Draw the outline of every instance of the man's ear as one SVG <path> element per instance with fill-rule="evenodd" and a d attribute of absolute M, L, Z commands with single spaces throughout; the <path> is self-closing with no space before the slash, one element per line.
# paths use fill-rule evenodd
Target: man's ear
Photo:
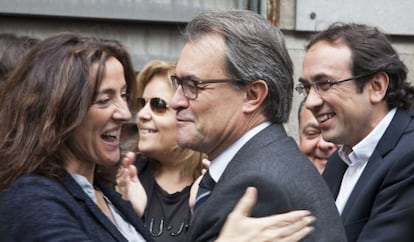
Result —
<path fill-rule="evenodd" d="M 246 85 L 245 90 L 246 94 L 246 98 L 243 105 L 243 111 L 247 112 L 251 112 L 260 108 L 261 106 L 268 94 L 268 88 L 267 83 L 263 80 L 256 80 Z"/>
<path fill-rule="evenodd" d="M 389 77 L 387 73 L 383 72 L 378 72 L 373 76 L 367 84 L 368 84 L 370 95 L 370 101 L 373 103 L 377 103 L 383 101 L 384 98 L 388 88 L 389 82 Z"/>

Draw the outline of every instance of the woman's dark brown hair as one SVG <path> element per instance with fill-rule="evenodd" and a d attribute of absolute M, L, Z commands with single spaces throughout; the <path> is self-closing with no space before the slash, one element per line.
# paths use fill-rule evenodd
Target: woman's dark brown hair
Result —
<path fill-rule="evenodd" d="M 6 189 L 8 185 L 22 175 L 28 173 L 37 173 L 51 177 L 56 177 L 64 171 L 64 165 L 69 156 L 75 155 L 68 145 L 68 139 L 85 117 L 97 93 L 104 74 L 106 60 L 111 57 L 115 57 L 123 66 L 128 93 L 135 91 L 135 76 L 130 57 L 123 46 L 118 41 L 93 38 L 85 38 L 73 33 L 61 33 L 41 41 L 33 47 L 10 77 L 6 80 L 5 85 L 0 92 L 0 155 L 0 191 Z M 98 68 L 91 68 L 97 64 Z"/>

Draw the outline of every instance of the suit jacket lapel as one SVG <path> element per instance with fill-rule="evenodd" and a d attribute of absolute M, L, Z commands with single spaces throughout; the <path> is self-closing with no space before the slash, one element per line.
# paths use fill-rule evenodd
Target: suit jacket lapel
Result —
<path fill-rule="evenodd" d="M 71 176 L 68 172 L 61 180 L 63 184 L 67 189 L 79 202 L 84 204 L 89 211 L 104 228 L 115 238 L 119 241 L 126 241 L 125 237 L 123 236 L 115 226 L 99 208 L 88 196 L 76 182 Z"/>
<path fill-rule="evenodd" d="M 382 157 L 386 155 L 389 151 L 393 150 L 394 148 L 397 144 L 400 138 L 410 123 L 412 117 L 411 116 L 407 111 L 401 110 L 397 110 L 397 111 L 394 117 L 389 126 L 380 140 L 376 148 Z"/>
<path fill-rule="evenodd" d="M 372 171 L 376 166 L 379 161 L 390 151 L 394 148 L 398 141 L 400 137 L 408 125 L 411 119 L 410 114 L 405 111 L 398 109 L 392 121 L 377 145 L 377 146 L 370 158 L 366 167 L 355 187 L 353 191 L 358 190 L 358 185 L 363 183 L 364 180 L 369 178 Z M 336 151 L 330 158 L 324 171 L 323 176 L 336 200 L 336 196 L 337 197 L 342 180 L 342 178 L 348 166 L 343 162 L 339 156 Z M 350 199 L 351 201 L 352 194 L 351 195 Z"/>
<path fill-rule="evenodd" d="M 342 214 L 344 220 L 346 220 L 352 209 L 353 204 L 361 202 L 358 200 L 364 192 L 363 190 L 366 186 L 371 178 L 372 180 L 372 175 L 375 171 L 381 164 L 384 160 L 386 155 L 396 146 L 400 138 L 406 129 L 409 124 L 411 119 L 409 114 L 405 111 L 398 109 L 393 119 L 384 134 L 379 141 L 377 145 L 369 159 L 367 164 L 364 170 L 354 188 L 349 198 Z"/>
<path fill-rule="evenodd" d="M 332 154 L 328 161 L 325 169 L 322 175 L 326 182 L 334 198 L 335 200 L 337 196 L 338 195 L 342 180 L 344 174 L 348 166 L 345 162 L 344 163 L 338 154 L 338 150 L 333 154 Z"/>
<path fill-rule="evenodd" d="M 115 191 L 110 187 L 107 185 L 101 183 L 97 183 L 97 185 L 102 191 L 109 199 L 112 203 L 118 210 L 125 219 L 127 221 L 132 225 L 133 225 L 137 232 L 141 234 L 147 241 L 152 241 L 152 238 L 145 228 L 142 222 L 133 209 L 132 205 L 129 202 L 122 199 L 121 195 Z"/>
<path fill-rule="evenodd" d="M 371 199 L 367 197 L 375 196 L 374 191 L 365 189 L 369 183 L 372 178 L 372 174 L 376 172 L 375 171 L 381 164 L 383 160 L 379 153 L 375 149 L 372 155 L 371 155 L 365 168 L 363 172 L 357 182 L 349 197 L 341 215 L 343 220 L 346 221 L 356 215 L 358 216 L 362 216 L 360 212 L 355 212 L 353 207 L 356 206 L 361 209 L 366 200 L 371 201 L 375 199 L 373 198 Z M 368 208 L 364 210 L 369 210 Z M 370 204 L 367 206 L 371 206 Z M 350 212 L 354 211 L 354 213 Z"/>

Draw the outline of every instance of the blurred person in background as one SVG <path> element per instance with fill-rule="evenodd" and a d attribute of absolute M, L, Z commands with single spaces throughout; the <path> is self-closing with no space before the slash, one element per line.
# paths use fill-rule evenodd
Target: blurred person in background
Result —
<path fill-rule="evenodd" d="M 299 148 L 308 158 L 321 174 L 326 166 L 327 161 L 330 155 L 340 146 L 324 140 L 321 134 L 321 130 L 319 126 L 318 122 L 310 110 L 304 108 L 305 98 L 300 103 L 298 112 L 299 128 Z"/>
<path fill-rule="evenodd" d="M 18 64 L 28 50 L 35 44 L 39 41 L 38 39 L 26 36 L 18 36 L 14 34 L 10 33 L 0 33 L 0 85 L 8 77 L 11 72 Z"/>

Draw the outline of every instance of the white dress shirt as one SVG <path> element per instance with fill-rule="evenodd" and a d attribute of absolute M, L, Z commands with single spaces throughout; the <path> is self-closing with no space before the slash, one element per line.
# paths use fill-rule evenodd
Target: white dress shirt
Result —
<path fill-rule="evenodd" d="M 336 205 L 340 214 L 342 214 L 347 201 L 355 186 L 366 166 L 369 158 L 372 154 L 380 139 L 383 135 L 387 128 L 391 122 L 396 112 L 396 107 L 387 113 L 387 114 L 369 134 L 362 140 L 356 145 L 352 148 L 352 152 L 347 155 L 344 151 L 344 146 L 340 147 L 338 153 L 341 158 L 348 166 L 347 170 L 344 174 L 341 185 L 338 195 L 336 199 Z"/>
<path fill-rule="evenodd" d="M 247 132 L 234 143 L 231 145 L 213 160 L 212 159 L 211 164 L 209 167 L 209 171 L 212 178 L 217 183 L 223 173 L 225 169 L 232 159 L 242 146 L 258 133 L 267 127 L 271 125 L 271 122 L 265 122 L 258 125 Z"/>

